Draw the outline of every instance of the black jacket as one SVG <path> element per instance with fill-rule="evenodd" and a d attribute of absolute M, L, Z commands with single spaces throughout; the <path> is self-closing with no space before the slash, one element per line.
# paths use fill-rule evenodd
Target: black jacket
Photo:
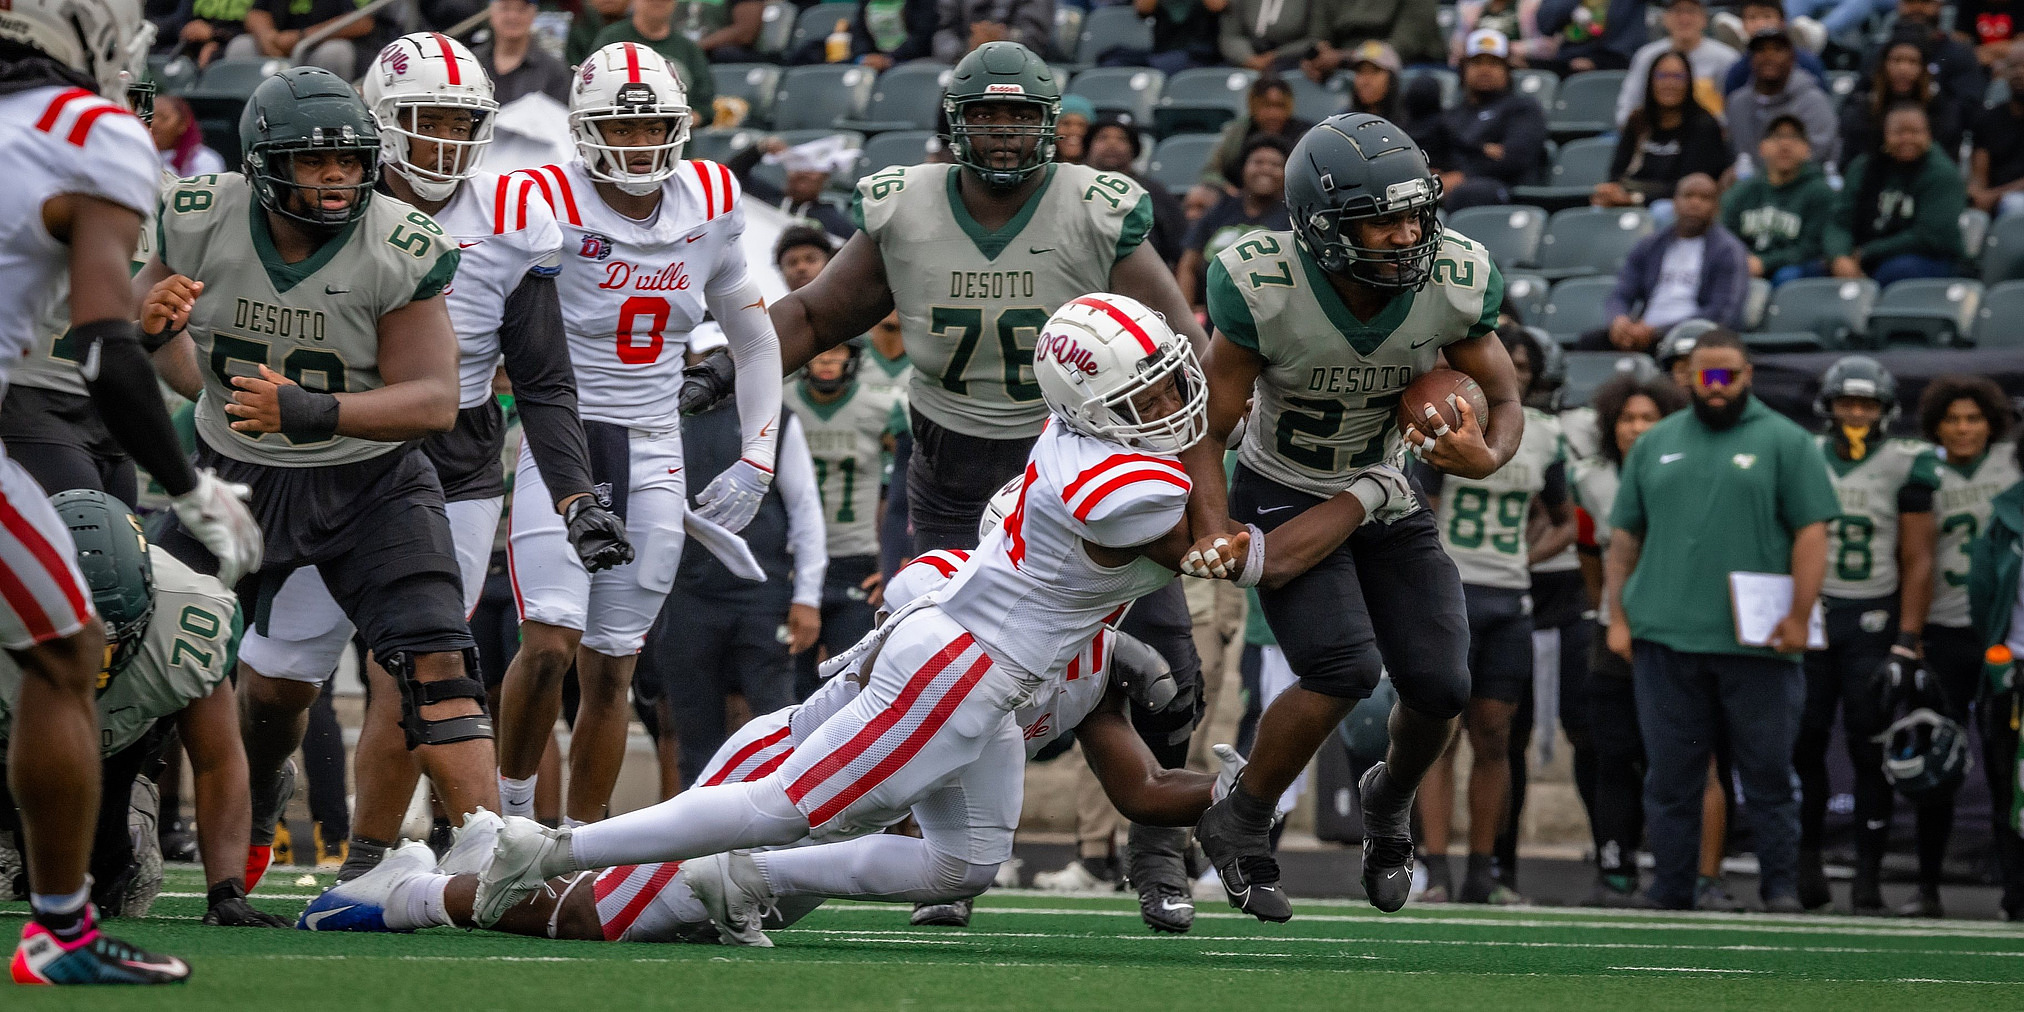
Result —
<path fill-rule="evenodd" d="M 1467 97 L 1453 108 L 1445 110 L 1423 141 L 1428 157 L 1437 171 L 1461 171 L 1466 177 L 1491 177 L 1508 185 L 1526 182 L 1542 166 L 1547 129 L 1544 111 L 1534 99 L 1509 89 L 1476 106 Z M 1483 145 L 1492 143 L 1504 145 L 1504 157 L 1495 160 L 1483 152 Z"/>

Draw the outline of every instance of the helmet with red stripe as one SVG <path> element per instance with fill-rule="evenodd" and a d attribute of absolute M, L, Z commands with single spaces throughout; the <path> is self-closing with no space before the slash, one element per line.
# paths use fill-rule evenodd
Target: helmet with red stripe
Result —
<path fill-rule="evenodd" d="M 1191 342 L 1167 326 L 1162 316 L 1135 300 L 1115 294 L 1099 293 L 1075 299 L 1061 307 L 1046 323 L 1034 353 L 1034 369 L 1041 391 L 1055 415 L 1078 432 L 1157 452 L 1176 454 L 1195 444 L 1206 430 L 1207 386 Z"/>
<path fill-rule="evenodd" d="M 1017 506 L 1024 484 L 1024 474 L 1014 477 L 995 492 L 987 503 L 978 527 L 978 537 L 980 542 L 989 536 Z"/>
<path fill-rule="evenodd" d="M 463 44 L 441 33 L 419 32 L 400 37 L 382 49 L 364 79 L 364 99 L 380 129 L 381 161 L 406 181 L 423 200 L 448 200 L 458 183 L 474 174 L 485 146 L 491 142 L 498 105 L 493 96 L 493 85 L 479 61 Z"/>
<path fill-rule="evenodd" d="M 570 93 L 569 122 L 588 175 L 634 195 L 647 195 L 676 172 L 683 147 L 689 137 L 692 115 L 682 80 L 661 55 L 638 43 L 620 42 L 598 49 L 578 68 Z"/>
<path fill-rule="evenodd" d="M 155 27 L 145 19 L 140 0 L 14 0 L 0 4 L 0 40 L 11 41 L 39 51 L 58 63 L 89 76 L 96 84 L 99 95 L 114 101 L 123 101 L 126 89 L 144 76 L 147 56 L 155 35 Z"/>

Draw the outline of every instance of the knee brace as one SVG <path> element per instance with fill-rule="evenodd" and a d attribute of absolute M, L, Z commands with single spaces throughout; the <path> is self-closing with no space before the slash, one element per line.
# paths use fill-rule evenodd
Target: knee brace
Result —
<path fill-rule="evenodd" d="M 387 659 L 385 664 L 394 675 L 401 694 L 402 726 L 407 748 L 411 751 L 423 745 L 443 745 L 493 737 L 492 720 L 484 710 L 485 692 L 483 683 L 471 675 L 479 670 L 476 648 L 465 648 L 461 653 L 466 673 L 465 677 L 429 682 L 420 681 L 415 674 L 415 654 L 403 651 Z M 480 713 L 433 720 L 420 715 L 424 707 L 454 699 L 473 699 L 478 701 Z"/>

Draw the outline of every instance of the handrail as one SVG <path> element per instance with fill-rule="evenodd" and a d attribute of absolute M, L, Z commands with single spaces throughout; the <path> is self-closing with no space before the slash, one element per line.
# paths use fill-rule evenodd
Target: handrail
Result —
<path fill-rule="evenodd" d="M 444 32 L 444 34 L 461 40 L 466 34 L 487 23 L 489 19 L 489 8 L 481 8 L 478 12 L 474 13 Z"/>
<path fill-rule="evenodd" d="M 332 37 L 338 32 L 379 11 L 403 0 L 370 0 L 372 1 L 326 24 L 312 33 L 303 37 L 291 51 L 290 59 L 299 65 L 308 51 L 316 45 Z"/>

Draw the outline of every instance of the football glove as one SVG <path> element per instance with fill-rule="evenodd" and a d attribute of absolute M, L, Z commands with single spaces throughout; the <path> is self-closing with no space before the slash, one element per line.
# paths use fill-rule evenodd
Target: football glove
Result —
<path fill-rule="evenodd" d="M 741 531 L 754 517 L 773 479 L 773 473 L 741 458 L 714 478 L 698 497 L 696 515 L 735 533 Z"/>
<path fill-rule="evenodd" d="M 252 927 L 289 929 L 293 926 L 290 922 L 270 913 L 255 908 L 245 899 L 245 887 L 234 878 L 218 884 L 210 889 L 207 895 L 208 908 L 201 922 L 207 926 Z"/>
<path fill-rule="evenodd" d="M 1869 704 L 1876 708 L 1874 712 L 1888 722 L 1922 685 L 1924 681 L 1921 663 L 1915 651 L 1905 646 L 1893 646 L 1889 654 L 1871 673 L 1868 679 L 1867 694 Z"/>
<path fill-rule="evenodd" d="M 1383 523 L 1390 523 L 1413 512 L 1419 505 L 1406 474 L 1399 468 L 1384 463 L 1365 468 L 1354 477 L 1347 491 L 1365 505 L 1367 522 L 1373 520 Z"/>
<path fill-rule="evenodd" d="M 211 469 L 198 469 L 197 484 L 188 492 L 171 500 L 172 507 L 183 526 L 209 550 L 219 563 L 217 578 L 229 588 L 244 576 L 260 568 L 264 549 L 262 533 L 245 505 L 251 490 L 245 485 L 223 481 Z"/>
<path fill-rule="evenodd" d="M 1230 744 L 1219 744 L 1212 745 L 1212 751 L 1221 763 L 1221 769 L 1212 788 L 1212 803 L 1221 803 L 1234 788 L 1248 761 Z"/>
<path fill-rule="evenodd" d="M 678 410 L 685 416 L 705 412 L 735 393 L 735 374 L 734 365 L 728 350 L 720 348 L 705 355 L 699 362 L 684 369 L 682 382 L 678 394 Z"/>
<path fill-rule="evenodd" d="M 613 512 L 598 504 L 593 497 L 585 495 L 572 500 L 565 511 L 567 538 L 587 571 L 593 573 L 631 563 L 635 556 L 623 522 Z"/>

